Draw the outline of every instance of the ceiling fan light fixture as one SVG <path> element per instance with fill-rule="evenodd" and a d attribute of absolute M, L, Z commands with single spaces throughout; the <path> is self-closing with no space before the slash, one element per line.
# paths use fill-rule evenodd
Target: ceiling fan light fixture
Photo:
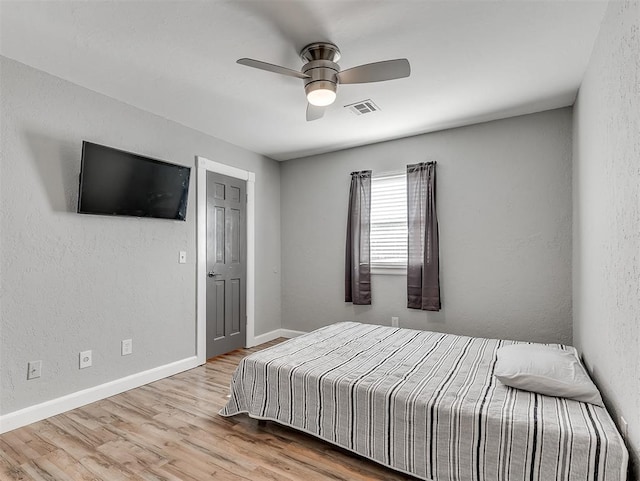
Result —
<path fill-rule="evenodd" d="M 336 98 L 336 84 L 329 81 L 316 81 L 305 86 L 305 89 L 308 102 L 312 105 L 322 107 L 332 104 Z"/>

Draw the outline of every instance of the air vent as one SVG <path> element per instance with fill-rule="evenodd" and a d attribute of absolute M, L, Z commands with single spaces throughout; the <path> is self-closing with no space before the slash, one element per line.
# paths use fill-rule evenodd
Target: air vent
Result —
<path fill-rule="evenodd" d="M 351 104 L 343 106 L 349 109 L 355 114 L 359 116 L 360 115 L 367 114 L 379 111 L 380 109 L 371 99 L 367 99 Z"/>

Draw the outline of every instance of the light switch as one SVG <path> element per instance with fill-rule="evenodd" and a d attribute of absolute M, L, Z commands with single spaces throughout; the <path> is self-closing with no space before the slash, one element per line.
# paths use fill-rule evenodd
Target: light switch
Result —
<path fill-rule="evenodd" d="M 121 340 L 121 355 L 124 356 L 132 354 L 132 339 Z"/>
<path fill-rule="evenodd" d="M 179 263 L 181 264 L 185 264 L 186 262 L 186 251 L 179 251 Z"/>
<path fill-rule="evenodd" d="M 41 377 L 42 363 L 41 359 L 37 361 L 32 361 L 28 362 L 28 368 L 27 379 L 29 380 Z"/>

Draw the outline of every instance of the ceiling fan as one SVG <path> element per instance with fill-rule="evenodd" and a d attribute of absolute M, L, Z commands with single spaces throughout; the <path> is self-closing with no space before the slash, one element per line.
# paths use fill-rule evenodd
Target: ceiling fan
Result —
<path fill-rule="evenodd" d="M 333 103 L 336 98 L 337 84 L 352 84 L 384 81 L 408 77 L 410 73 L 410 64 L 406 58 L 383 61 L 361 65 L 341 71 L 337 61 L 342 57 L 337 46 L 328 42 L 314 42 L 301 49 L 300 56 L 305 63 L 300 72 L 295 70 L 261 61 L 247 58 L 236 60 L 239 64 L 297 78 L 304 80 L 304 87 L 308 102 L 306 116 L 307 121 L 317 120 L 323 116 L 325 107 Z"/>

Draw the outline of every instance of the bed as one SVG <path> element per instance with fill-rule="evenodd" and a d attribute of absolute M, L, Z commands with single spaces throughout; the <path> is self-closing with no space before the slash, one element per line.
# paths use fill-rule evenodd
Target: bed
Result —
<path fill-rule="evenodd" d="M 250 355 L 241 361 L 232 378 L 230 399 L 220 413 L 224 417 L 245 413 L 254 418 L 273 421 L 313 435 L 396 470 L 428 481 L 625 481 L 628 456 L 624 443 L 606 410 L 592 404 L 537 394 L 504 386 L 493 375 L 497 349 L 512 342 L 341 321 Z M 554 345 L 562 349 L 576 352 L 571 346 Z"/>

